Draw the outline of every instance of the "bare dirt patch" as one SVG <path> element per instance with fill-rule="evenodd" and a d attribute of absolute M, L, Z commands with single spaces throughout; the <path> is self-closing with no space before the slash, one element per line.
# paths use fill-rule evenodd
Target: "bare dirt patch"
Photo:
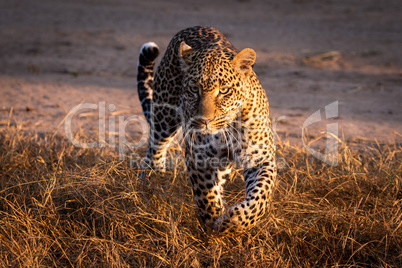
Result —
<path fill-rule="evenodd" d="M 296 143 L 300 143 L 302 125 L 311 114 L 337 100 L 339 104 L 339 136 L 346 141 L 360 141 L 401 142 L 402 116 L 400 103 L 402 98 L 401 16 L 401 4 L 397 1 L 386 1 L 379 3 L 374 1 L 284 1 L 280 3 L 263 1 L 228 1 L 195 3 L 186 1 L 154 1 L 140 2 L 103 0 L 99 1 L 42 1 L 38 3 L 30 1 L 3 1 L 0 5 L 0 92 L 0 127 L 17 126 L 22 129 L 40 132 L 63 132 L 63 121 L 68 111 L 80 103 L 109 104 L 115 105 L 114 114 L 106 114 L 106 120 L 117 112 L 119 116 L 141 115 L 135 84 L 137 55 L 140 47 L 146 41 L 155 41 L 164 50 L 173 35 L 183 28 L 195 25 L 209 25 L 220 29 L 239 49 L 250 47 L 257 51 L 257 60 L 255 69 L 269 97 L 272 117 L 278 119 L 277 130 L 283 139 Z M 73 127 L 89 133 L 97 133 L 99 126 L 97 116 L 75 117 Z M 325 131 L 326 121 L 310 126 L 309 136 L 316 137 Z"/>

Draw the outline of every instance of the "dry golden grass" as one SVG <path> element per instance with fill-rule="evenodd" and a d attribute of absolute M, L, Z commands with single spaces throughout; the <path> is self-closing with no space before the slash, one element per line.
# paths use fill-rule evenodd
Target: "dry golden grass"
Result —
<path fill-rule="evenodd" d="M 208 236 L 203 233 L 196 219 L 196 212 L 192 200 L 191 188 L 181 165 L 173 172 L 163 176 L 153 175 L 148 183 L 140 183 L 137 170 L 131 169 L 128 161 L 118 161 L 117 153 L 110 149 L 78 149 L 61 137 L 45 136 L 41 137 L 7 129 L 0 133 L 0 266 L 29 267 L 69 266 L 80 267 L 311 267 L 402 267 L 402 162 L 401 148 L 395 145 L 367 147 L 363 154 L 344 147 L 341 151 L 341 161 L 337 167 L 330 167 L 310 156 L 302 149 L 282 144 L 278 145 L 278 154 L 286 159 L 287 167 L 280 171 L 277 189 L 273 198 L 271 214 L 257 227 L 240 237 L 226 237 Z M 244 192 L 242 182 L 237 177 L 230 185 L 227 195 L 231 203 L 243 197 Z"/>

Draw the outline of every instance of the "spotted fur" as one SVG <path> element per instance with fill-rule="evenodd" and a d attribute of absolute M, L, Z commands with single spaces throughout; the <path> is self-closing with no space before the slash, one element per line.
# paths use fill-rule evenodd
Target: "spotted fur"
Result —
<path fill-rule="evenodd" d="M 220 232 L 242 232 L 256 224 L 267 213 L 270 195 L 273 189 L 276 176 L 275 147 L 269 114 L 269 108 L 267 96 L 253 70 L 256 55 L 252 49 L 237 50 L 218 30 L 208 27 L 193 27 L 181 31 L 173 37 L 156 71 L 153 85 L 153 63 L 159 51 L 155 43 L 147 43 L 141 48 L 138 70 L 138 92 L 145 116 L 150 124 L 150 137 L 146 157 L 146 166 L 165 171 L 167 147 L 173 140 L 180 129 L 183 133 L 186 168 L 193 188 L 194 200 L 198 207 L 201 225 L 205 228 L 211 228 Z M 233 168 L 242 168 L 246 191 L 245 200 L 226 209 L 222 197 L 224 184 Z"/>

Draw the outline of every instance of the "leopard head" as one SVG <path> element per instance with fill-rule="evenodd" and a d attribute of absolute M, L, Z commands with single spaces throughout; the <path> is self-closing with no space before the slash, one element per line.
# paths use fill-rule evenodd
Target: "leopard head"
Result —
<path fill-rule="evenodd" d="M 231 122 L 237 118 L 242 104 L 248 96 L 250 76 L 254 73 L 252 68 L 256 57 L 254 50 L 247 48 L 237 53 L 229 48 L 223 48 L 216 44 L 211 45 L 199 50 L 195 50 L 184 42 L 181 42 L 179 50 L 180 64 L 183 75 L 182 83 L 181 108 L 187 129 L 197 130 L 206 133 L 214 133 L 228 126 Z"/>

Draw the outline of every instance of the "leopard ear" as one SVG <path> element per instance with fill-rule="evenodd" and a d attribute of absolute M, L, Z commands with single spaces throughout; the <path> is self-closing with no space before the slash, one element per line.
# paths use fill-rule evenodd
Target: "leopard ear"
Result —
<path fill-rule="evenodd" d="M 235 70 L 243 74 L 248 75 L 252 70 L 253 65 L 256 59 L 256 54 L 254 50 L 249 48 L 245 48 L 235 56 L 235 57 L 232 61 L 233 65 L 235 66 Z"/>
<path fill-rule="evenodd" d="M 191 63 L 188 57 L 189 54 L 194 51 L 193 48 L 188 45 L 183 41 L 180 44 L 179 54 L 181 59 L 182 59 L 188 64 L 190 64 Z"/>

